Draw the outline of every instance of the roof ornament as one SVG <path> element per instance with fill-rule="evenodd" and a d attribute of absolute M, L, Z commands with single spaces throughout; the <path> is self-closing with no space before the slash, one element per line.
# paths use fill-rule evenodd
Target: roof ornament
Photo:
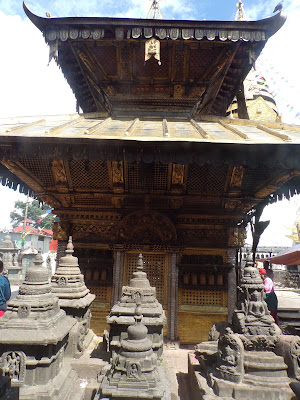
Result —
<path fill-rule="evenodd" d="M 160 8 L 158 2 L 158 0 L 153 0 L 149 11 L 147 15 L 147 18 L 150 19 L 151 17 L 151 15 L 153 15 L 152 19 L 163 19 L 162 16 Z"/>
<path fill-rule="evenodd" d="M 160 41 L 152 37 L 147 41 L 145 43 L 145 62 L 151 58 L 152 56 L 158 61 L 158 65 L 161 65 L 160 56 Z"/>
<path fill-rule="evenodd" d="M 244 3 L 240 0 L 239 1 L 236 5 L 238 9 L 237 10 L 235 18 L 235 21 L 245 21 L 246 19 L 246 14 L 244 10 L 243 4 Z"/>
<path fill-rule="evenodd" d="M 281 12 L 283 8 L 283 4 L 282 4 L 284 0 L 283 0 L 277 4 L 273 11 L 273 13 L 276 13 L 277 11 Z"/>

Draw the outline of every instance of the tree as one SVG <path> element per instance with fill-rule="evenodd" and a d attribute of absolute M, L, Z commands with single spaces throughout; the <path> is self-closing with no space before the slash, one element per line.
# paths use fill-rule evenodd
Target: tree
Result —
<path fill-rule="evenodd" d="M 40 206 L 40 203 L 36 200 L 32 200 L 34 201 L 28 203 L 27 219 L 32 220 L 35 228 L 41 228 L 52 229 L 53 223 L 55 217 L 50 213 L 46 215 L 46 211 L 51 210 L 51 207 L 45 204 L 43 206 L 43 210 Z M 14 210 L 10 214 L 10 218 L 12 226 L 15 227 L 22 225 L 21 221 L 24 220 L 26 206 L 26 202 L 20 201 L 16 201 L 14 205 Z"/>

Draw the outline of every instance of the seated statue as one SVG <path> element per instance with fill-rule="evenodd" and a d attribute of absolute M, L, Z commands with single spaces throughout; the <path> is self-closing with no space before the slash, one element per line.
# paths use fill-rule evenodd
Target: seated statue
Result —
<path fill-rule="evenodd" d="M 261 294 L 258 290 L 254 290 L 251 296 L 248 306 L 248 310 L 245 321 L 246 323 L 261 322 L 261 323 L 270 325 L 274 322 L 273 318 L 270 315 L 268 310 L 267 305 L 261 298 Z"/>

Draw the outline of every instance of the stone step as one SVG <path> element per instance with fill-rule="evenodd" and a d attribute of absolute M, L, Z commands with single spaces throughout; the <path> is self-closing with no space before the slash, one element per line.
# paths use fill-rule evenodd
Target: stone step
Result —
<path fill-rule="evenodd" d="M 291 381 L 292 380 L 288 377 L 280 377 L 280 379 L 278 379 L 278 377 L 267 376 L 263 375 L 259 375 L 259 376 L 255 375 L 245 374 L 244 376 L 243 383 L 246 384 L 250 384 L 252 385 L 270 388 L 281 388 L 285 385 L 288 385 Z"/>

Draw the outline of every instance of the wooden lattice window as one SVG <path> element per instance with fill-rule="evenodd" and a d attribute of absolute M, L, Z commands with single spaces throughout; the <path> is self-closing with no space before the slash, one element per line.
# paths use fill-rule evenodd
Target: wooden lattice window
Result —
<path fill-rule="evenodd" d="M 71 160 L 69 164 L 70 171 L 72 179 L 73 186 L 77 188 L 77 187 L 88 188 L 109 188 L 109 177 L 107 164 L 100 161 Z"/>
<path fill-rule="evenodd" d="M 91 293 L 96 295 L 96 298 L 93 304 L 94 308 L 99 303 L 106 303 L 110 304 L 111 300 L 111 287 L 99 286 L 88 286 L 88 290 L 89 288 Z"/>
<path fill-rule="evenodd" d="M 167 190 L 168 184 L 168 164 L 164 164 L 157 162 L 148 164 L 143 162 L 137 162 L 128 164 L 128 185 L 129 189 L 134 189 L 157 190 Z"/>
<path fill-rule="evenodd" d="M 228 167 L 223 165 L 219 166 L 205 165 L 190 164 L 188 169 L 187 188 L 188 192 L 195 192 L 208 193 L 223 192 L 225 187 L 227 177 Z"/>
<path fill-rule="evenodd" d="M 18 161 L 35 176 L 47 187 L 52 187 L 54 186 L 54 182 L 51 168 L 50 159 L 38 157 L 31 159 L 26 155 Z"/>
<path fill-rule="evenodd" d="M 165 304 L 167 299 L 167 270 L 166 253 L 143 253 L 144 270 L 146 273 L 151 285 L 152 286 L 156 287 L 156 295 L 159 302 Z M 133 272 L 137 271 L 137 266 L 139 253 L 135 253 L 127 252 L 124 267 L 124 285 L 128 285 L 130 280 L 133 276 Z"/>
<path fill-rule="evenodd" d="M 179 304 L 192 305 L 208 305 L 227 306 L 227 293 L 223 291 L 200 290 L 186 289 L 181 289 L 179 292 Z"/>

